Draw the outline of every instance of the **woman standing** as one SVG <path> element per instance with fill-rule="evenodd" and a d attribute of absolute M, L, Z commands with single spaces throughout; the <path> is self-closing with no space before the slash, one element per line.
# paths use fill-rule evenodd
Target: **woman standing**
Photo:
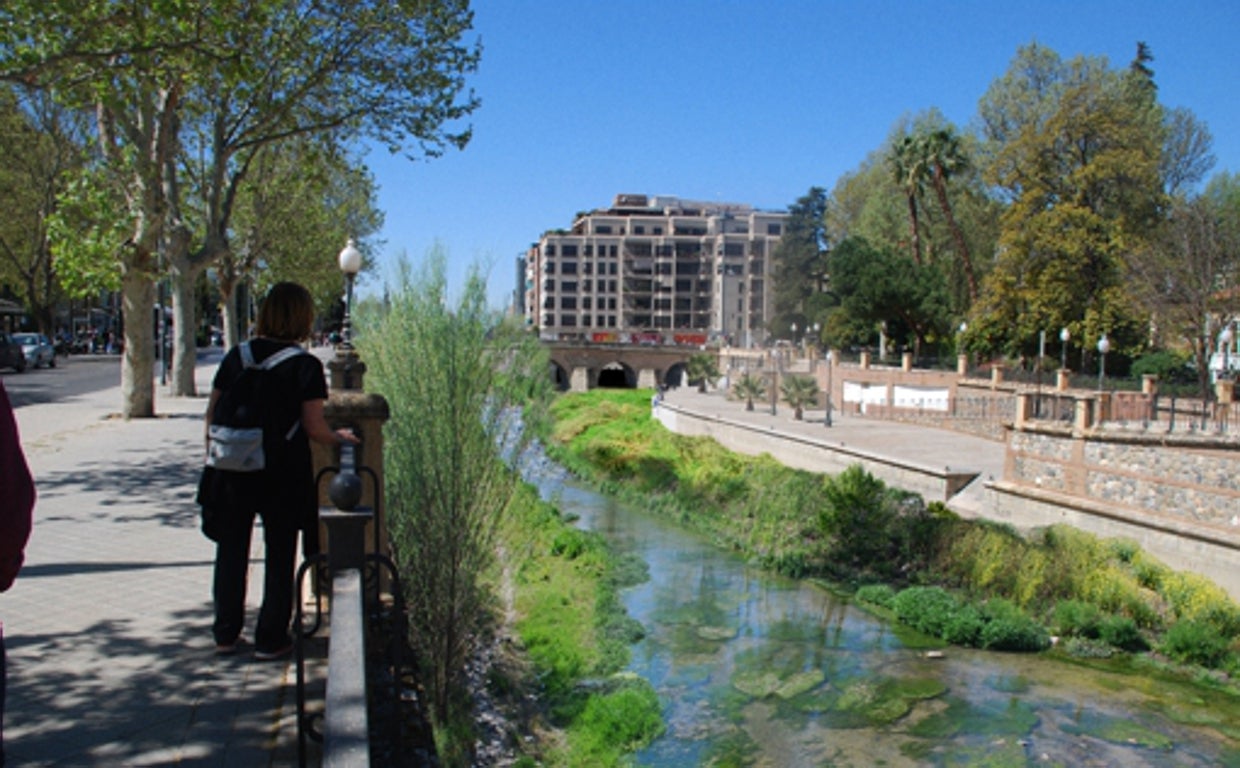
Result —
<path fill-rule="evenodd" d="M 359 441 L 346 429 L 332 430 L 322 414 L 328 391 L 321 361 L 310 353 L 296 354 L 263 372 L 264 445 L 280 440 L 279 451 L 268 451 L 266 468 L 252 473 L 205 470 L 197 499 L 204 508 L 204 531 L 217 542 L 213 587 L 215 610 L 213 632 L 217 654 L 233 654 L 241 643 L 251 536 L 256 515 L 262 522 L 265 549 L 264 592 L 254 636 L 255 659 L 277 659 L 289 655 L 293 647 L 289 630 L 293 611 L 294 573 L 298 529 L 317 537 L 317 490 L 314 483 L 309 440 L 329 444 Z M 314 318 L 313 300 L 305 287 L 284 281 L 273 286 L 259 308 L 255 338 L 246 343 L 256 365 L 290 347 L 299 346 L 310 337 Z M 218 401 L 245 369 L 240 345 L 227 353 L 215 375 L 205 418 L 208 430 Z"/>

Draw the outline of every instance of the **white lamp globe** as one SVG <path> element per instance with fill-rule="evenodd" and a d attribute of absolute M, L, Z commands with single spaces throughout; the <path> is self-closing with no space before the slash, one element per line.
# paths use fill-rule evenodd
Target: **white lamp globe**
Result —
<path fill-rule="evenodd" d="M 347 275 L 353 276 L 359 272 L 362 264 L 362 253 L 356 248 L 354 239 L 349 238 L 345 247 L 340 253 L 338 258 L 340 269 Z"/>

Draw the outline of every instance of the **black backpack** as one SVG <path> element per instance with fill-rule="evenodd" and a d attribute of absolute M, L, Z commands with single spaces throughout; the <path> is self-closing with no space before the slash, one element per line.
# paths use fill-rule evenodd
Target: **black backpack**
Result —
<path fill-rule="evenodd" d="M 286 409 L 287 403 L 281 403 L 268 373 L 278 365 L 306 352 L 296 345 L 285 348 L 256 363 L 248 341 L 239 346 L 243 370 L 218 399 L 212 411 L 211 423 L 208 428 L 208 448 L 206 465 L 217 470 L 248 473 L 265 469 L 301 426 L 296 417 L 282 424 L 277 420 L 280 412 Z"/>

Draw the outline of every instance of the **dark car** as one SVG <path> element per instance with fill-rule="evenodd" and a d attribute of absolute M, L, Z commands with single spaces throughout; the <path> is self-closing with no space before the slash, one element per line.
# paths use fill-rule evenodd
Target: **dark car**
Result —
<path fill-rule="evenodd" d="M 26 357 L 21 344 L 14 340 L 12 336 L 6 332 L 0 332 L 0 368 L 12 368 L 18 372 L 24 371 L 27 365 Z"/>

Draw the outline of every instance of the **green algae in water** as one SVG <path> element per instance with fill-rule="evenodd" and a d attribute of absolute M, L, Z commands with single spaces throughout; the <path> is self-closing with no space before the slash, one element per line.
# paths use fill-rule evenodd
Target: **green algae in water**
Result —
<path fill-rule="evenodd" d="M 949 696 L 947 709 L 930 716 L 912 726 L 908 731 L 912 735 L 925 738 L 944 739 L 961 734 L 1024 737 L 1038 724 L 1038 716 L 1031 706 L 1013 697 L 1006 706 L 984 705 L 975 705 L 965 700 Z"/>
<path fill-rule="evenodd" d="M 1174 747 L 1174 742 L 1164 734 L 1130 719 L 1101 716 L 1090 713 L 1083 713 L 1078 722 L 1064 724 L 1061 730 L 1075 735 L 1096 737 L 1114 744 L 1129 745 L 1170 752 Z"/>
<path fill-rule="evenodd" d="M 1027 693 L 1031 688 L 1031 683 L 1024 675 L 1003 675 L 991 677 L 986 680 L 986 685 L 992 690 L 1003 693 L 1018 694 Z"/>
<path fill-rule="evenodd" d="M 696 633 L 699 638 L 710 641 L 725 641 L 733 639 L 738 635 L 738 629 L 725 626 L 700 626 L 696 628 Z"/>
<path fill-rule="evenodd" d="M 1023 745 L 1016 740 L 1005 740 L 983 744 L 962 745 L 950 747 L 943 755 L 940 764 L 948 767 L 965 766 L 972 768 L 1023 768 L 1030 763 Z"/>
<path fill-rule="evenodd" d="M 774 694 L 782 684 L 781 678 L 773 672 L 751 670 L 737 673 L 732 679 L 732 685 L 738 690 L 754 698 L 764 698 Z"/>
<path fill-rule="evenodd" d="M 782 685 L 775 691 L 775 695 L 782 699 L 792 699 L 817 687 L 825 681 L 825 674 L 819 669 L 811 669 L 793 675 L 784 681 Z"/>
<path fill-rule="evenodd" d="M 703 765 L 712 768 L 741 768 L 754 764 L 754 759 L 759 753 L 759 747 L 747 733 L 740 729 L 735 729 L 726 734 L 711 741 L 703 756 Z"/>

